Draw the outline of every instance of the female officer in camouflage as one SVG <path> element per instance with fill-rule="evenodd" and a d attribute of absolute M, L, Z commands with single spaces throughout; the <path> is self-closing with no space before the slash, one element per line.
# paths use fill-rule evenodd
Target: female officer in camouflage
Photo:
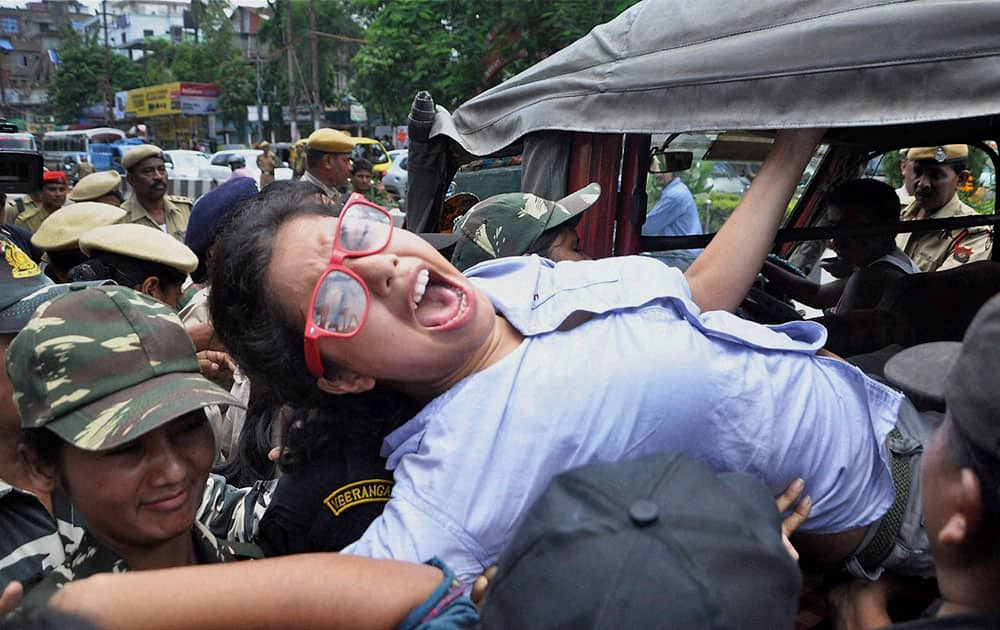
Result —
<path fill-rule="evenodd" d="M 41 307 L 10 346 L 5 360 L 22 422 L 22 439 L 33 474 L 51 488 L 61 488 L 89 526 L 77 550 L 28 594 L 25 604 L 43 604 L 63 583 L 98 573 L 164 568 L 220 562 L 260 556 L 256 546 L 219 539 L 194 519 L 200 507 L 214 456 L 214 438 L 202 408 L 214 404 L 241 404 L 233 397 L 201 376 L 193 347 L 177 317 L 166 307 L 126 287 L 108 286 L 89 288 L 74 286 L 67 293 Z"/>

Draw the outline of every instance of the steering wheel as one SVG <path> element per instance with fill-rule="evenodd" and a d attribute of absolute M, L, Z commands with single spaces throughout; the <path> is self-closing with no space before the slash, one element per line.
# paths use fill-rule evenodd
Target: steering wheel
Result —
<path fill-rule="evenodd" d="M 790 304 L 772 295 L 762 288 L 754 286 L 751 287 L 739 308 L 740 314 L 753 321 L 764 324 L 777 324 L 804 319 L 802 315 Z"/>
<path fill-rule="evenodd" d="M 808 277 L 804 271 L 786 259 L 774 254 L 767 254 L 767 261 L 788 272 L 804 278 Z"/>

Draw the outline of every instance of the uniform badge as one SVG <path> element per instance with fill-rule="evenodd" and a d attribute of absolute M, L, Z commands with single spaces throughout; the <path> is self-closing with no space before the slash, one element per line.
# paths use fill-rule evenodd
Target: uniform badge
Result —
<path fill-rule="evenodd" d="M 394 482 L 383 479 L 369 479 L 348 484 L 335 490 L 324 499 L 323 503 L 333 512 L 334 516 L 338 516 L 346 510 L 357 505 L 373 502 L 388 502 Z"/>
<path fill-rule="evenodd" d="M 971 248 L 959 246 L 955 246 L 952 250 L 952 257 L 958 262 L 963 264 L 968 262 L 973 252 Z"/>
<path fill-rule="evenodd" d="M 946 153 L 944 147 L 939 146 L 936 150 L 934 157 L 937 162 L 944 162 L 946 159 Z"/>
<path fill-rule="evenodd" d="M 11 268 L 11 273 L 13 278 L 23 278 L 35 276 L 41 274 L 41 269 L 30 257 L 17 247 L 5 241 L 0 241 L 0 252 L 1 250 L 7 263 Z"/>

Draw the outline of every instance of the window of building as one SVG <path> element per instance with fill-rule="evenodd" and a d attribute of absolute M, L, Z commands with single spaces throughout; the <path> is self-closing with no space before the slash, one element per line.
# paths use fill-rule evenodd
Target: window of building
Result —
<path fill-rule="evenodd" d="M 17 59 L 17 65 L 20 67 L 27 67 L 28 65 L 28 57 L 25 55 L 19 55 Z"/>
<path fill-rule="evenodd" d="M 146 38 L 151 37 L 154 35 L 154 31 L 151 29 L 145 29 L 143 32 L 143 37 Z"/>
<path fill-rule="evenodd" d="M 50 28 L 50 24 L 45 22 L 40 22 L 39 25 L 39 29 L 41 32 L 45 32 L 49 31 Z"/>
<path fill-rule="evenodd" d="M 17 18 L 3 17 L 5 18 L 0 18 L 0 29 L 5 33 L 19 33 L 19 26 Z"/>

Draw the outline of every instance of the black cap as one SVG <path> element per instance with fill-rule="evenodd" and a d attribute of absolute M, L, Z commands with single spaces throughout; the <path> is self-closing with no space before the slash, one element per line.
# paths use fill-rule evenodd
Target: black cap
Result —
<path fill-rule="evenodd" d="M 936 342 L 907 348 L 891 358 L 885 367 L 885 378 L 909 395 L 944 402 L 956 426 L 971 443 L 994 458 L 1000 459 L 1000 401 L 995 390 L 1000 386 L 1000 294 L 989 300 L 978 312 L 966 332 L 963 342 Z"/>
<path fill-rule="evenodd" d="M 630 462 L 586 467 L 558 475 L 529 511 L 498 563 L 498 572 L 487 593 L 482 610 L 484 628 L 561 627 L 616 628 L 777 628 L 793 626 L 801 584 L 799 569 L 783 546 L 774 495 L 755 477 L 732 473 L 716 475 L 709 467 L 684 455 L 666 454 Z"/>
<path fill-rule="evenodd" d="M 0 232 L 0 252 L 2 256 L 0 263 L 0 334 L 17 333 L 22 329 L 39 305 L 67 289 L 69 285 L 54 285 L 37 264 L 4 233 Z"/>

